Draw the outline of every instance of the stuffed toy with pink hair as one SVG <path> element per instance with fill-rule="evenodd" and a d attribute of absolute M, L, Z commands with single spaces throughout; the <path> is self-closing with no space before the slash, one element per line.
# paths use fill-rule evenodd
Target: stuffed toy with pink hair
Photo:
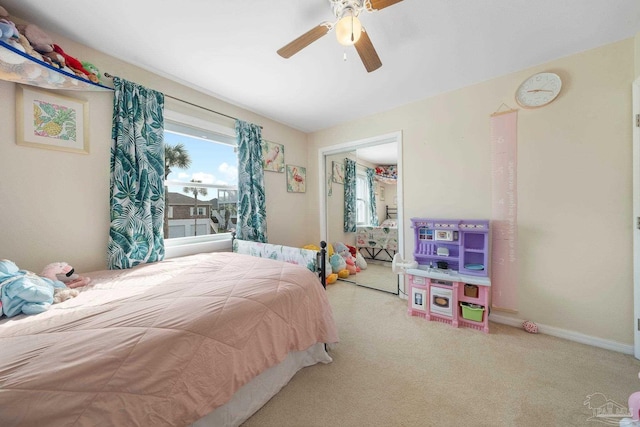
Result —
<path fill-rule="evenodd" d="M 74 268 L 65 262 L 55 262 L 45 266 L 45 267 L 40 275 L 48 278 L 52 280 L 57 280 L 63 282 L 67 287 L 72 289 L 85 286 L 90 283 L 90 278 L 75 274 Z"/>

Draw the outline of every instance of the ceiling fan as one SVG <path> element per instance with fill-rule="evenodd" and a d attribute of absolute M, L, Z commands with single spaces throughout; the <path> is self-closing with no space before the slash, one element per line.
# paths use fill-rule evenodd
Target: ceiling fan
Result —
<path fill-rule="evenodd" d="M 367 71 L 371 72 L 381 67 L 382 63 L 365 29 L 358 18 L 362 11 L 372 12 L 383 9 L 403 0 L 329 0 L 336 22 L 325 21 L 278 50 L 277 53 L 284 58 L 289 58 L 326 34 L 335 27 L 338 42 L 346 46 L 354 45 Z"/>

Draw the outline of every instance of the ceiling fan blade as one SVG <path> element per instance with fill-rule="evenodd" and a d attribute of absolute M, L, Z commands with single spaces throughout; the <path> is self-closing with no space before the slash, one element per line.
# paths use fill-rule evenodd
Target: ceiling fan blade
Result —
<path fill-rule="evenodd" d="M 355 47 L 367 71 L 370 72 L 374 71 L 381 67 L 382 65 L 381 61 L 366 31 L 362 31 L 360 38 L 357 43 L 356 41 Z"/>
<path fill-rule="evenodd" d="M 391 6 L 402 1 L 403 0 L 370 0 L 372 10 L 380 10 L 387 7 Z"/>
<path fill-rule="evenodd" d="M 331 29 L 331 24 L 324 22 L 320 24 L 291 42 L 278 50 L 277 53 L 284 58 L 289 58 L 298 52 L 323 36 Z"/>

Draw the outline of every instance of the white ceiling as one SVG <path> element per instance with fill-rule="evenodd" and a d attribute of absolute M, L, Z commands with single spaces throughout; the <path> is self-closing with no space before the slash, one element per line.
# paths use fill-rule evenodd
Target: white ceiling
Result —
<path fill-rule="evenodd" d="M 366 147 L 367 148 L 358 148 L 356 151 L 357 158 L 367 161 L 375 165 L 397 165 L 397 143 L 389 143 Z"/>
<path fill-rule="evenodd" d="M 11 14 L 35 23 L 40 27 L 167 77 L 172 78 L 254 112 L 306 132 L 315 131 L 432 96 L 633 36 L 640 30 L 640 0 L 407 0 L 361 18 L 383 64 L 379 70 L 367 74 L 354 48 L 341 47 L 331 32 L 289 59 L 283 59 L 275 53 L 278 49 L 323 21 L 333 21 L 328 0 L 164 0 L 110 0 L 106 2 L 87 2 L 83 0 L 2 0 L 2 4 Z"/>

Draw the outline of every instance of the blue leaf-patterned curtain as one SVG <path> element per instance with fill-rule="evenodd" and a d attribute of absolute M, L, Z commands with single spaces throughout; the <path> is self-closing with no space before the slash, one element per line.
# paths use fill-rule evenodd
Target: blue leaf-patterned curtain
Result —
<path fill-rule="evenodd" d="M 164 146 L 163 142 L 164 128 L 163 110 L 165 95 L 114 76 L 114 101 L 111 155 L 111 176 L 110 207 L 111 221 L 108 252 L 108 265 L 110 269 L 126 269 L 142 263 L 161 261 L 164 257 L 163 222 L 164 202 Z"/>
<path fill-rule="evenodd" d="M 238 120 L 236 120 L 236 129 L 238 148 L 238 217 L 236 234 L 238 239 L 267 243 L 266 205 L 264 183 L 263 159 L 261 145 L 261 128 L 257 125 Z"/>
<path fill-rule="evenodd" d="M 344 232 L 356 232 L 356 223 L 357 219 L 356 214 L 356 162 L 348 158 L 345 158 L 344 196 Z"/>
<path fill-rule="evenodd" d="M 377 214 L 376 200 L 375 196 L 374 181 L 375 170 L 371 168 L 367 168 L 366 171 L 368 184 L 369 196 L 369 213 L 370 221 L 372 226 L 378 226 L 379 222 Z"/>

